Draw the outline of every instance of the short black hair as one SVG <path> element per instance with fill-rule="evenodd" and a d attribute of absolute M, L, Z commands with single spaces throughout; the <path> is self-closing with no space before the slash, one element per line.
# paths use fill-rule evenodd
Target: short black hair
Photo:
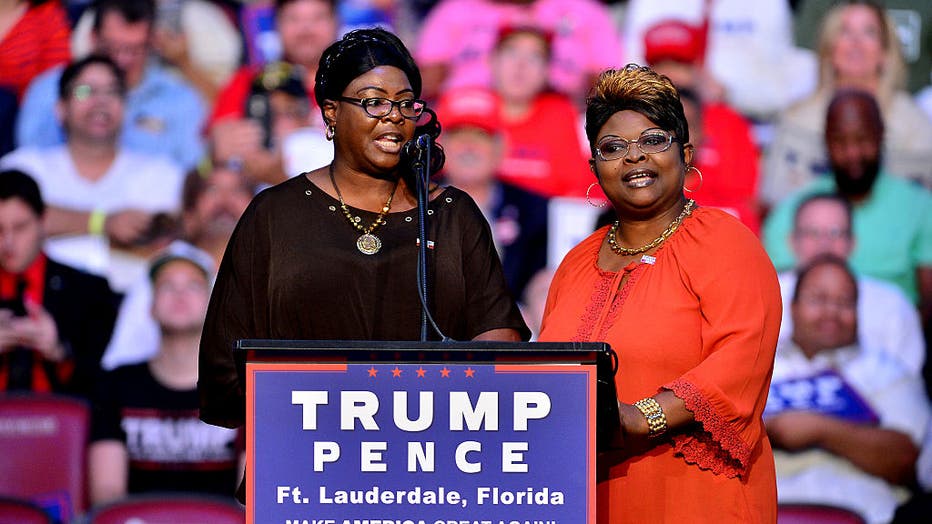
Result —
<path fill-rule="evenodd" d="M 804 282 L 810 273 L 815 269 L 824 266 L 833 266 L 837 267 L 843 271 L 852 285 L 855 295 L 855 301 L 857 301 L 858 293 L 857 279 L 847 262 L 836 255 L 828 253 L 824 253 L 817 256 L 799 270 L 792 298 L 792 303 L 796 304 L 799 298 L 799 294 Z"/>
<path fill-rule="evenodd" d="M 154 0 L 97 0 L 93 5 L 94 18 L 93 27 L 93 32 L 96 33 L 100 32 L 105 15 L 112 12 L 117 13 L 129 23 L 147 22 L 151 25 L 155 22 L 156 16 L 156 6 Z"/>
<path fill-rule="evenodd" d="M 117 80 L 118 86 L 121 94 L 125 94 L 126 90 L 126 82 L 124 73 L 112 59 L 104 55 L 91 54 L 68 65 L 63 71 L 59 80 L 58 87 L 58 92 L 59 100 L 64 101 L 70 96 L 74 81 L 86 68 L 95 65 L 102 65 L 110 69 Z"/>
<path fill-rule="evenodd" d="M 830 100 L 826 110 L 826 130 L 830 128 L 829 124 L 835 117 L 835 113 L 839 111 L 839 107 L 843 107 L 847 104 L 852 103 L 858 103 L 863 111 L 863 116 L 867 119 L 866 123 L 876 126 L 875 130 L 880 134 L 880 138 L 883 139 L 885 132 L 885 126 L 883 116 L 878 102 L 874 95 L 862 89 L 854 88 L 838 88 Z"/>
<path fill-rule="evenodd" d="M 182 188 L 181 209 L 184 211 L 190 211 L 196 206 L 198 201 L 208 188 L 207 183 L 211 176 L 214 168 L 206 161 L 196 168 L 188 172 L 185 177 Z M 253 195 L 257 192 L 258 185 L 250 179 L 241 173 L 237 173 L 242 189 L 247 192 Z"/>
<path fill-rule="evenodd" d="M 24 172 L 16 169 L 0 170 L 0 201 L 6 201 L 13 198 L 19 198 L 25 203 L 34 211 L 36 215 L 41 217 L 44 213 L 46 207 L 38 185 L 33 178 Z"/>
<path fill-rule="evenodd" d="M 826 202 L 835 203 L 842 207 L 846 216 L 849 226 L 849 235 L 853 234 L 851 230 L 853 226 L 853 209 L 850 201 L 843 196 L 837 193 L 816 193 L 806 197 L 800 201 L 795 211 L 793 219 L 793 230 L 798 229 L 799 223 L 799 218 L 803 210 L 811 204 L 819 202 Z"/>

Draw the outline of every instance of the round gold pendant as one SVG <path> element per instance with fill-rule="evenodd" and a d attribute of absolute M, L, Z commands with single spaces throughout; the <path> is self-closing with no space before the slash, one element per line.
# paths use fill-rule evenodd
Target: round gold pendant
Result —
<path fill-rule="evenodd" d="M 381 248 L 382 244 L 379 238 L 369 233 L 367 233 L 360 236 L 357 241 L 357 247 L 360 252 L 367 255 L 372 255 L 377 253 Z"/>

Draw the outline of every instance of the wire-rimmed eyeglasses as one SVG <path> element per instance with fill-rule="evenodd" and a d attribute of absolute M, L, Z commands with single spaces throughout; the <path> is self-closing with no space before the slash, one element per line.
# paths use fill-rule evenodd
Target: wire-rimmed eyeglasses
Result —
<path fill-rule="evenodd" d="M 359 105 L 370 117 L 377 118 L 382 118 L 390 114 L 396 105 L 402 117 L 409 119 L 417 119 L 424 111 L 426 107 L 426 102 L 419 99 L 407 99 L 396 101 L 381 97 L 363 98 L 362 99 L 340 96 L 339 100 Z"/>
<path fill-rule="evenodd" d="M 628 140 L 617 136 L 611 135 L 604 137 L 595 148 L 596 155 L 603 161 L 608 161 L 620 159 L 628 154 L 630 144 L 636 144 L 639 150 L 646 154 L 654 154 L 663 152 L 669 149 L 673 141 L 678 140 L 669 132 L 659 128 L 654 128 L 643 131 L 637 139 Z"/>

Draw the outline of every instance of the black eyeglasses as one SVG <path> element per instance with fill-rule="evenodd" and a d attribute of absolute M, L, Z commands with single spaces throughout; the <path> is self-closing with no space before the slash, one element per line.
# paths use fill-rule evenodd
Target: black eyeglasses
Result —
<path fill-rule="evenodd" d="M 361 106 L 370 117 L 377 118 L 382 118 L 390 114 L 396 106 L 403 117 L 409 119 L 418 119 L 424 111 L 426 107 L 426 102 L 418 99 L 408 99 L 395 101 L 380 97 L 376 98 L 362 98 L 362 99 L 340 96 L 339 100 L 355 104 Z"/>
<path fill-rule="evenodd" d="M 657 128 L 645 130 L 637 139 L 629 140 L 612 135 L 604 137 L 596 147 L 595 151 L 600 160 L 607 161 L 620 159 L 628 154 L 630 144 L 636 144 L 639 150 L 646 154 L 654 154 L 663 152 L 669 149 L 673 141 L 678 140 L 670 132 Z"/>

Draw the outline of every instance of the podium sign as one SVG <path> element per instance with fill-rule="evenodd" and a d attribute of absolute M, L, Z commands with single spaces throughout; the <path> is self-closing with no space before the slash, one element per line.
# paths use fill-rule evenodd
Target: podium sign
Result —
<path fill-rule="evenodd" d="M 594 522 L 597 392 L 597 366 L 576 363 L 402 362 L 381 361 L 332 363 L 274 359 L 259 361 L 246 362 L 247 394 L 247 518 L 250 523 L 450 524 L 486 522 L 495 524 Z"/>

